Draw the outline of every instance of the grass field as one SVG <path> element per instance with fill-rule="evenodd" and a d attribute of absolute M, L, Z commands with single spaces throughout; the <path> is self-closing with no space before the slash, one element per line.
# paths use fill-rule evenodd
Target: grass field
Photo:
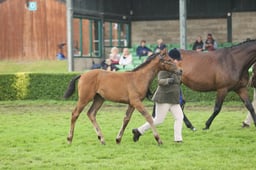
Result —
<path fill-rule="evenodd" d="M 0 132 L 1 136 L 0 141 L 0 169 L 89 169 L 93 170 L 104 169 L 110 170 L 159 169 L 163 170 L 168 169 L 199 170 L 234 169 L 232 170 L 251 169 L 255 169 L 254 164 L 256 151 L 255 150 L 255 127 L 241 129 L 241 123 L 246 115 L 246 110 L 241 103 L 224 103 L 222 111 L 215 120 L 212 125 L 210 130 L 204 131 L 202 129 L 212 110 L 212 103 L 187 103 L 186 111 L 189 118 L 197 129 L 194 133 L 184 126 L 183 133 L 184 142 L 180 144 L 173 143 L 173 120 L 170 114 L 162 125 L 157 127 L 164 144 L 162 146 L 158 146 L 151 132 L 145 133 L 137 143 L 133 143 L 131 130 L 145 122 L 144 118 L 136 111 L 127 127 L 120 145 L 115 144 L 115 138 L 121 126 L 123 116 L 126 109 L 125 105 L 107 102 L 99 112 L 97 117 L 105 137 L 106 145 L 101 145 L 96 136 L 91 124 L 84 111 L 77 121 L 73 143 L 69 146 L 65 140 L 69 130 L 71 112 L 75 105 L 75 101 L 64 101 L 60 102 L 54 101 L 0 101 Z M 151 111 L 152 103 L 146 103 L 148 109 Z"/>
<path fill-rule="evenodd" d="M 0 73 L 8 73 L 27 72 L 31 72 L 35 73 L 39 72 L 40 73 L 44 72 L 51 73 L 59 73 L 68 72 L 68 67 L 67 60 L 58 61 L 54 60 L 52 61 L 47 60 L 43 61 L 2 61 L 0 63 Z"/>

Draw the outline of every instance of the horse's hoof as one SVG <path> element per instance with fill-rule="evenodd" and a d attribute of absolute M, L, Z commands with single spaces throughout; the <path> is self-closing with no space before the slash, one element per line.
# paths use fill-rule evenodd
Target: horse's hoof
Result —
<path fill-rule="evenodd" d="M 103 145 L 106 145 L 105 141 L 101 141 L 102 146 Z"/>
<path fill-rule="evenodd" d="M 194 127 L 189 128 L 193 131 L 196 131 L 196 128 Z"/>
<path fill-rule="evenodd" d="M 210 127 L 207 127 L 203 128 L 203 130 L 208 130 L 209 128 Z"/>

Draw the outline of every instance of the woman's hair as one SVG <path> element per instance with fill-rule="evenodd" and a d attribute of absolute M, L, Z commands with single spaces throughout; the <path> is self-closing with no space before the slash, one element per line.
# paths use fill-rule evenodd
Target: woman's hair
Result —
<path fill-rule="evenodd" d="M 117 47 L 112 47 L 111 49 L 111 53 L 116 52 L 114 51 L 118 52 L 119 51 Z"/>

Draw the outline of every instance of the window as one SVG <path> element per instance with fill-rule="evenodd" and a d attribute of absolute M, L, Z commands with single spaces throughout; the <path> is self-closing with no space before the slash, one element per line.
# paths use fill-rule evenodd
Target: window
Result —
<path fill-rule="evenodd" d="M 75 57 L 100 57 L 105 56 L 105 53 L 108 53 L 110 49 L 114 46 L 119 47 L 117 48 L 122 48 L 130 46 L 130 23 L 112 22 L 105 21 L 103 25 L 102 19 L 90 19 L 79 17 L 81 18 L 73 18 L 73 53 Z"/>

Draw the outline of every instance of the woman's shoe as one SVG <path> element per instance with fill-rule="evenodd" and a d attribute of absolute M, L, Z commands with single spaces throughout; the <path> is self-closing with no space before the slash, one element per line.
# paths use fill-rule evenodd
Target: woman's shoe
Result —
<path fill-rule="evenodd" d="M 134 129 L 132 130 L 133 136 L 133 141 L 136 142 L 138 141 L 140 136 L 141 136 L 141 133 L 137 130 L 139 129 Z"/>
<path fill-rule="evenodd" d="M 246 128 L 250 127 L 250 125 L 245 123 L 246 122 L 242 122 L 242 128 Z"/>

